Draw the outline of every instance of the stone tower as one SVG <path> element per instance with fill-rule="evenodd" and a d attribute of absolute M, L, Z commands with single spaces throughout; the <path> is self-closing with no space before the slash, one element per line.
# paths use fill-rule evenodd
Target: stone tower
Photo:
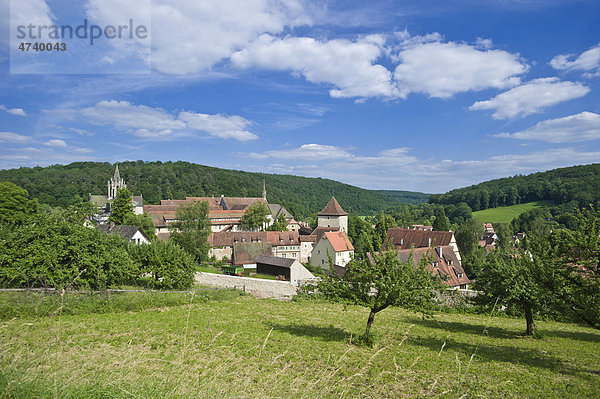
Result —
<path fill-rule="evenodd" d="M 112 201 L 117 195 L 118 189 L 122 188 L 126 188 L 125 180 L 120 177 L 119 169 L 118 168 L 118 164 L 116 164 L 114 176 L 109 180 L 107 185 L 108 187 L 108 193 L 107 197 L 108 201 Z"/>
<path fill-rule="evenodd" d="M 336 228 L 340 231 L 347 233 L 348 231 L 348 213 L 344 211 L 340 205 L 333 196 L 331 199 L 322 211 L 318 215 L 318 227 Z"/>

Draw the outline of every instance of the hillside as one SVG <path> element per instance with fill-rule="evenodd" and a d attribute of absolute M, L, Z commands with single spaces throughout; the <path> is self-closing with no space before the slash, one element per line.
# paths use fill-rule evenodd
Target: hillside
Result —
<path fill-rule="evenodd" d="M 536 397 L 585 398 L 598 397 L 600 389 L 598 354 L 600 347 L 600 331 L 559 322 L 538 321 L 539 339 L 522 337 L 524 321 L 520 319 L 469 314 L 438 314 L 433 321 L 399 308 L 388 308 L 377 315 L 373 328 L 378 338 L 374 348 L 355 345 L 357 335 L 363 332 L 368 313 L 364 308 L 331 303 L 260 300 L 231 291 L 197 291 L 195 295 L 167 293 L 147 294 L 136 300 L 132 294 L 110 295 L 112 305 L 99 314 L 85 310 L 60 317 L 59 306 L 65 312 L 89 302 L 93 296 L 80 296 L 74 300 L 67 295 L 64 310 L 56 296 L 33 293 L 0 293 L 0 309 L 41 308 L 39 316 L 20 317 L 19 313 L 3 318 L 0 365 L 0 396 L 11 398 L 133 398 L 261 397 L 265 398 L 363 398 L 487 397 L 520 398 Z"/>
<path fill-rule="evenodd" d="M 600 202 L 600 163 L 556 169 L 549 171 L 492 180 L 468 187 L 450 191 L 444 194 L 432 194 L 429 199 L 430 203 L 450 204 L 467 203 L 473 211 L 538 201 L 550 201 L 556 204 L 562 204 L 575 201 L 579 207 Z"/>
<path fill-rule="evenodd" d="M 188 196 L 261 196 L 264 178 L 267 189 L 268 202 L 281 204 L 297 217 L 303 218 L 322 209 L 331 196 L 335 196 L 347 212 L 362 215 L 372 215 L 399 204 L 402 200 L 383 193 L 364 189 L 327 179 L 254 173 L 216 168 L 185 162 L 150 162 L 136 161 L 119 163 L 120 172 L 130 190 L 135 194 L 142 194 L 146 204 L 157 204 L 162 198 L 182 199 Z M 87 199 L 88 194 L 106 194 L 107 180 L 114 174 L 114 165 L 108 163 L 78 162 L 67 165 L 0 170 L 0 181 L 10 181 L 26 189 L 32 197 L 52 206 L 66 206 Z"/>
<path fill-rule="evenodd" d="M 503 207 L 491 208 L 484 210 L 473 212 L 473 217 L 483 222 L 498 223 L 510 223 L 513 219 L 518 217 L 521 214 L 535 208 L 546 208 L 551 207 L 553 203 L 545 201 L 537 201 L 535 202 L 523 203 L 521 204 Z"/>
<path fill-rule="evenodd" d="M 431 195 L 423 193 L 407 191 L 395 190 L 374 190 L 374 191 L 385 195 L 398 201 L 402 203 L 415 204 L 426 203 Z"/>

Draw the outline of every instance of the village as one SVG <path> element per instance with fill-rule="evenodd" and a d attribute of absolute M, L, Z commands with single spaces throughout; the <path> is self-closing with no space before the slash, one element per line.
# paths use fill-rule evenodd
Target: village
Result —
<path fill-rule="evenodd" d="M 268 203 L 266 186 L 263 182 L 262 197 L 187 197 L 183 200 L 163 199 L 159 205 L 144 205 L 142 195 L 131 197 L 133 213 L 138 215 L 145 214 L 152 219 L 157 239 L 167 241 L 175 223 L 177 211 L 181 205 L 202 202 L 208 202 L 210 230 L 208 241 L 210 248 L 208 254 L 211 260 L 226 264 L 222 269 L 224 274 L 245 278 L 242 273 L 267 275 L 288 282 L 297 287 L 316 278 L 310 270 L 344 276 L 347 264 L 355 257 L 355 249 L 348 236 L 348 214 L 333 196 L 317 215 L 317 225 L 313 229 L 307 222 L 297 221 L 281 204 Z M 424 256 L 430 260 L 428 268 L 433 276 L 439 276 L 444 285 L 449 289 L 469 292 L 470 281 L 462 266 L 461 254 L 453 231 L 434 231 L 432 226 L 413 225 L 408 228 L 389 228 L 383 251 L 395 251 L 398 258 L 404 262 L 412 261 L 416 268 Z M 116 225 L 108 222 L 111 210 L 111 203 L 117 195 L 119 189 L 126 188 L 125 179 L 121 177 L 117 163 L 113 177 L 107 183 L 107 196 L 90 195 L 88 200 L 99 209 L 93 218 L 97 223 L 97 228 L 108 234 L 115 233 L 136 244 L 150 244 L 150 239 L 139 226 Z M 244 229 L 241 224 L 242 218 L 249 208 L 258 204 L 264 205 L 269 212 L 263 225 L 250 230 Z M 493 250 L 497 237 L 490 222 L 485 224 L 485 232 L 479 244 L 487 250 Z M 233 279 L 219 279 L 201 278 L 202 284 L 224 286 L 251 286 Z M 278 220 L 285 220 L 286 230 L 274 231 L 267 230 Z M 368 253 L 367 257 L 372 263 L 374 254 Z"/>

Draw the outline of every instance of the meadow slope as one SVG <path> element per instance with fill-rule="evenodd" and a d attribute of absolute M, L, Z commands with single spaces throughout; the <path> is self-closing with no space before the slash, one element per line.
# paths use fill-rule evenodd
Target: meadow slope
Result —
<path fill-rule="evenodd" d="M 69 398 L 140 397 L 271 397 L 275 398 L 356 397 L 573 397 L 599 397 L 600 391 L 600 332 L 589 328 L 554 322 L 538 322 L 541 338 L 523 338 L 524 322 L 519 319 L 474 315 L 438 314 L 433 322 L 401 309 L 388 309 L 378 314 L 374 324 L 377 340 L 373 349 L 351 343 L 357 333 L 362 333 L 367 316 L 366 309 L 321 302 L 285 302 L 257 299 L 233 292 L 218 299 L 192 300 L 187 304 L 117 312 L 63 315 L 56 309 L 42 317 L 18 317 L 0 322 L 0 397 L 15 398 L 38 396 Z"/>

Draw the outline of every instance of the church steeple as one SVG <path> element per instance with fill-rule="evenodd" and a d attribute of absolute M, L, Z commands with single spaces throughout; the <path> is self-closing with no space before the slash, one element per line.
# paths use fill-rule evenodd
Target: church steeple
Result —
<path fill-rule="evenodd" d="M 126 186 L 124 180 L 120 176 L 118 165 L 118 161 L 115 165 L 115 171 L 114 175 L 108 182 L 108 202 L 116 198 L 117 192 L 119 188 L 125 188 Z"/>
<path fill-rule="evenodd" d="M 266 202 L 266 184 L 264 179 L 263 178 L 263 184 L 262 197 Z"/>

